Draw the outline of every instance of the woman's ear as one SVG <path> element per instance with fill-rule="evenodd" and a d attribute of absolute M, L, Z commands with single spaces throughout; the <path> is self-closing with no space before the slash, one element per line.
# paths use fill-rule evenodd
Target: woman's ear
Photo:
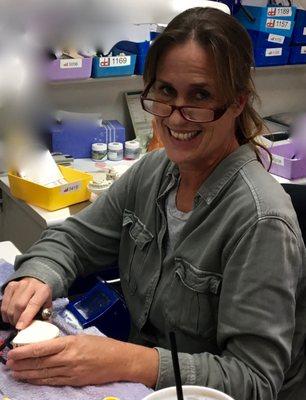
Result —
<path fill-rule="evenodd" d="M 233 109 L 235 117 L 237 117 L 240 115 L 244 108 L 248 100 L 248 94 L 243 94 L 239 95 L 233 105 Z"/>

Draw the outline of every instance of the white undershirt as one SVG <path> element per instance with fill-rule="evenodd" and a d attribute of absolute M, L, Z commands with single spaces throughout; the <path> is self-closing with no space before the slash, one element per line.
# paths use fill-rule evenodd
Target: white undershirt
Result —
<path fill-rule="evenodd" d="M 173 251 L 174 247 L 179 238 L 181 232 L 186 222 L 190 216 L 192 212 L 192 210 L 188 212 L 183 212 L 177 209 L 176 205 L 176 201 L 177 187 L 175 187 L 169 194 L 166 200 L 166 210 L 168 231 L 167 252 L 167 256 Z"/>

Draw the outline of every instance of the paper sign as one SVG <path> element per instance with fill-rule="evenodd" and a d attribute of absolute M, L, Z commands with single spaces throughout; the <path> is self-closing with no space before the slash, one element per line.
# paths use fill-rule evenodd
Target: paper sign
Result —
<path fill-rule="evenodd" d="M 277 155 L 272 154 L 272 160 L 273 164 L 280 165 L 280 166 L 284 166 L 284 157 Z"/>
<path fill-rule="evenodd" d="M 303 35 L 306 36 L 306 27 L 304 27 L 303 31 Z"/>
<path fill-rule="evenodd" d="M 267 16 L 272 17 L 277 17 L 281 16 L 288 17 L 292 16 L 292 8 L 290 7 L 269 7 L 267 10 Z"/>
<path fill-rule="evenodd" d="M 61 59 L 60 62 L 60 68 L 63 69 L 67 69 L 82 68 L 82 59 Z"/>
<path fill-rule="evenodd" d="M 290 30 L 291 28 L 291 21 L 285 20 L 275 19 L 271 18 L 267 18 L 266 23 L 266 28 L 277 29 Z"/>
<path fill-rule="evenodd" d="M 265 56 L 268 57 L 281 56 L 282 54 L 282 48 L 267 48 L 265 52 Z"/>
<path fill-rule="evenodd" d="M 61 188 L 61 193 L 63 194 L 67 194 L 78 191 L 81 187 L 81 182 L 73 182 L 75 183 L 66 184 L 68 185 L 63 185 Z"/>
<path fill-rule="evenodd" d="M 273 34 L 269 34 L 268 39 L 269 42 L 277 43 L 282 44 L 284 43 L 285 37 L 286 36 L 277 35 Z"/>
<path fill-rule="evenodd" d="M 301 54 L 306 54 L 306 46 L 302 46 L 301 49 Z"/>
<path fill-rule="evenodd" d="M 99 65 L 101 68 L 106 67 L 118 67 L 127 66 L 131 65 L 131 56 L 121 55 L 123 56 L 107 57 L 100 57 L 99 64 Z"/>

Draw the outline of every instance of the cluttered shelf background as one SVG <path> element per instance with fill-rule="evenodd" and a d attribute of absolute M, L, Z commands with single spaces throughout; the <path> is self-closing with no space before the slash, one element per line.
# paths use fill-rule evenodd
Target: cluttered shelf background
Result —
<path fill-rule="evenodd" d="M 131 138 L 133 134 L 132 124 L 126 104 L 124 92 L 142 90 L 143 86 L 143 80 L 141 75 L 132 75 L 128 76 L 112 77 L 96 79 L 91 78 L 84 80 L 67 80 L 50 82 L 47 86 L 47 90 L 51 100 L 55 104 L 58 109 L 83 112 L 101 112 L 109 119 L 118 119 L 126 128 L 128 137 Z M 254 81 L 260 97 L 261 103 L 257 108 L 262 116 L 284 112 L 296 112 L 301 111 L 305 108 L 306 90 L 306 64 L 299 64 L 297 65 L 290 65 L 263 67 L 258 67 L 254 70 L 253 75 Z"/>

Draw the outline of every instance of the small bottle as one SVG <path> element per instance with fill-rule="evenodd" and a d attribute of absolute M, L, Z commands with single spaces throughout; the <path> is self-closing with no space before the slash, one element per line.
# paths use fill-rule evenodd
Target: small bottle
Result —
<path fill-rule="evenodd" d="M 119 161 L 123 159 L 123 144 L 119 142 L 110 142 L 112 143 L 108 143 L 108 160 L 113 161 Z"/>
<path fill-rule="evenodd" d="M 139 142 L 135 140 L 133 140 L 125 142 L 125 159 L 132 160 L 138 159 L 140 154 L 140 147 Z"/>
<path fill-rule="evenodd" d="M 101 143 L 93 143 L 92 146 L 92 160 L 95 161 L 103 161 L 107 159 L 107 144 L 105 143 L 99 142 Z"/>

